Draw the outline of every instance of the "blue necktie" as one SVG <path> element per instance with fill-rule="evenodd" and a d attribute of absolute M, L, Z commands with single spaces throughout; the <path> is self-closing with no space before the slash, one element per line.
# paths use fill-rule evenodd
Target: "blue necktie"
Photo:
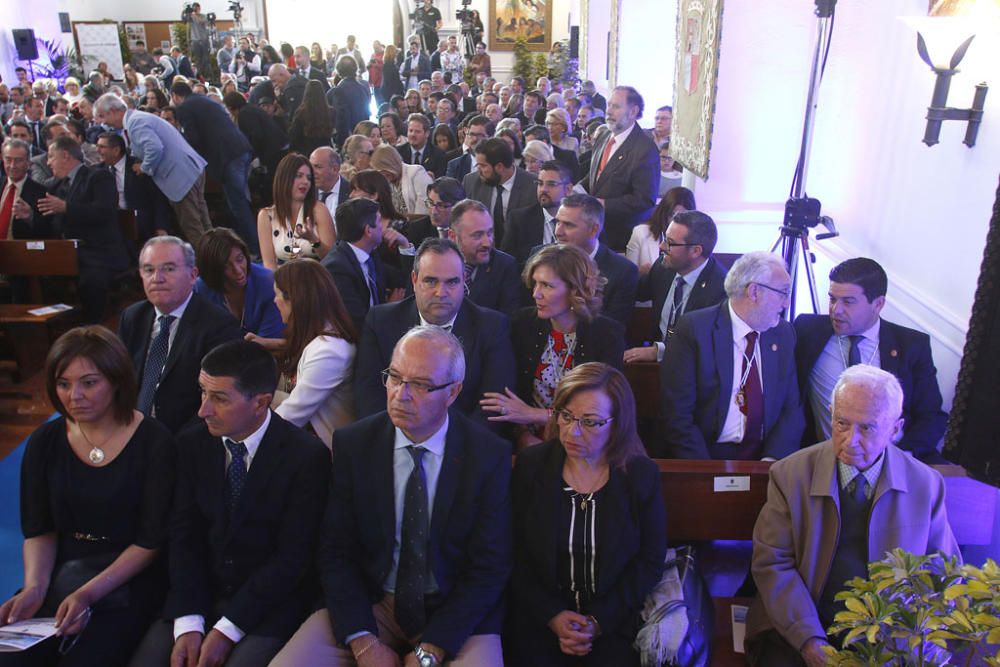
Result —
<path fill-rule="evenodd" d="M 380 301 L 377 284 L 377 275 L 374 258 L 373 256 L 369 256 L 365 263 L 367 271 L 367 281 L 372 305 L 378 305 Z"/>
<path fill-rule="evenodd" d="M 860 343 L 864 337 L 860 335 L 850 335 L 848 336 L 850 344 L 848 359 L 848 367 L 861 364 Z"/>
<path fill-rule="evenodd" d="M 137 403 L 138 409 L 145 415 L 150 415 L 157 386 L 168 356 L 169 340 L 171 325 L 176 318 L 169 315 L 162 315 L 158 318 L 159 326 L 159 333 L 150 345 L 143 370 L 139 395 Z"/>
<path fill-rule="evenodd" d="M 395 618 L 408 637 L 415 637 L 423 631 L 426 621 L 424 598 L 428 569 L 428 558 L 427 554 L 429 530 L 427 485 L 421 459 L 427 451 L 424 447 L 410 446 L 407 451 L 413 459 L 414 467 L 406 484 L 402 522 L 400 554 L 395 589 Z"/>
<path fill-rule="evenodd" d="M 232 457 L 232 459 L 226 474 L 226 491 L 225 500 L 227 512 L 227 517 L 232 517 L 238 504 L 247 476 L 246 458 L 248 451 L 244 443 L 227 439 L 223 440 Z"/>
<path fill-rule="evenodd" d="M 859 506 L 864 505 L 868 500 L 866 492 L 868 484 L 864 474 L 858 473 L 854 479 L 854 489 L 851 493 L 852 500 Z"/>

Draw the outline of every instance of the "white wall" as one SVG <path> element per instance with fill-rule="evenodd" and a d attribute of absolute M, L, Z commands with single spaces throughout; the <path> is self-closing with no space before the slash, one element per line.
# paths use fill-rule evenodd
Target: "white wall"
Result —
<path fill-rule="evenodd" d="M 106 19 L 112 19 L 120 22 L 165 21 L 179 22 L 184 3 L 190 0 L 146 0 L 139 2 L 132 0 L 65 0 L 72 21 L 86 21 Z M 242 19 L 245 28 L 250 29 L 263 28 L 263 2 L 259 0 L 240 0 L 240 4 L 244 7 Z M 203 15 L 213 11 L 220 20 L 232 20 L 232 13 L 228 11 L 228 0 L 199 0 Z"/>
<path fill-rule="evenodd" d="M 920 143 L 934 77 L 916 54 L 914 33 L 897 17 L 926 13 L 926 0 L 880 0 L 880 2 L 839 2 L 830 57 L 820 98 L 807 191 L 822 200 L 824 213 L 836 219 L 842 238 L 816 244 L 821 295 L 825 293 L 828 267 L 846 257 L 864 255 L 877 259 L 887 269 L 891 282 L 886 317 L 931 333 L 943 393 L 950 406 L 996 188 L 1000 147 L 1000 100 L 988 98 L 977 145 L 972 150 L 961 144 L 965 125 L 945 122 L 939 145 L 929 148 Z M 798 147 L 816 23 L 812 3 L 795 0 L 772 0 L 763 12 L 758 3 L 730 2 L 725 7 L 715 128 L 708 181 L 697 183 L 698 206 L 726 224 L 722 245 L 737 234 L 743 239 L 734 250 L 766 247 L 773 238 L 788 193 Z M 980 31 L 952 85 L 951 106 L 967 106 L 971 101 L 974 83 L 994 72 L 1000 40 Z"/>
<path fill-rule="evenodd" d="M 618 72 L 617 84 L 634 86 L 643 96 L 646 110 L 640 124 L 651 128 L 655 109 L 661 106 L 673 104 L 673 92 L 675 63 L 673 46 L 676 42 L 676 26 L 677 0 L 661 0 L 642 2 L 626 0 L 621 3 Z"/>
<path fill-rule="evenodd" d="M 58 0 L 31 0 L 31 2 L 23 2 L 7 1 L 0 3 L 0 74 L 6 83 L 17 81 L 13 69 L 21 64 L 27 68 L 28 64 L 16 60 L 16 53 L 11 30 L 31 28 L 35 31 L 36 38 L 61 41 L 64 49 L 72 44 L 71 35 L 61 33 L 58 12 L 63 11 Z"/>

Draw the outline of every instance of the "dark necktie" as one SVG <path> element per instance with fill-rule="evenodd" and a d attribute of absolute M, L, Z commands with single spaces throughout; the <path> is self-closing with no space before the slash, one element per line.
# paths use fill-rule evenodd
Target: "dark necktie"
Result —
<path fill-rule="evenodd" d="M 859 472 L 854 479 L 854 488 L 851 494 L 852 500 L 859 506 L 864 505 L 867 501 L 866 491 L 868 486 L 866 477 L 861 473 Z"/>
<path fill-rule="evenodd" d="M 420 165 L 421 163 L 421 151 L 417 150 L 415 150 L 413 154 L 413 160 L 412 164 L 415 165 Z"/>
<path fill-rule="evenodd" d="M 743 363 L 742 372 L 746 379 L 741 389 L 742 398 L 741 411 L 746 417 L 746 426 L 742 444 L 754 448 L 758 447 L 762 441 L 764 405 L 759 371 L 755 352 L 758 332 L 752 331 L 746 335 L 746 345 Z"/>
<path fill-rule="evenodd" d="M 321 203 L 325 204 L 327 200 L 332 193 L 327 191 L 320 191 L 319 194 L 319 198 L 321 202 Z"/>
<path fill-rule="evenodd" d="M 464 276 L 465 290 L 467 296 L 470 291 L 472 282 L 476 267 L 472 264 L 464 263 Z"/>
<path fill-rule="evenodd" d="M 686 284 L 683 277 L 678 275 L 675 280 L 672 304 L 668 321 L 668 325 L 666 329 L 666 337 L 669 337 L 673 332 L 677 320 L 680 315 L 681 308 L 683 301 Z"/>
<path fill-rule="evenodd" d="M 426 623 L 424 599 L 428 569 L 427 551 L 429 530 L 427 485 L 421 459 L 427 450 L 422 447 L 412 446 L 406 448 L 413 460 L 414 467 L 406 484 L 401 530 L 400 554 L 395 589 L 395 618 L 408 637 L 414 637 L 421 633 Z"/>
<path fill-rule="evenodd" d="M 226 477 L 226 489 L 225 500 L 227 512 L 227 517 L 232 517 L 238 504 L 247 476 L 246 458 L 248 451 L 244 443 L 225 438 L 224 442 L 232 457 L 232 460 L 227 470 Z"/>
<path fill-rule="evenodd" d="M 34 138 L 34 143 L 37 148 L 42 148 L 41 130 L 40 128 L 41 124 L 40 121 L 31 121 L 32 130 Z"/>
<path fill-rule="evenodd" d="M 496 187 L 496 200 L 493 209 L 493 215 L 494 229 L 502 229 L 504 222 L 504 214 L 503 195 L 504 189 L 502 184 L 498 184 Z"/>
<path fill-rule="evenodd" d="M 370 255 L 366 261 L 365 264 L 367 271 L 367 283 L 370 293 L 371 305 L 378 305 L 380 302 L 379 294 L 377 284 L 377 275 L 374 258 Z"/>
<path fill-rule="evenodd" d="M 168 355 L 171 324 L 176 318 L 169 315 L 162 315 L 158 318 L 159 326 L 159 332 L 150 345 L 143 370 L 139 395 L 137 403 L 138 409 L 145 415 L 150 416 L 156 389 Z"/>
<path fill-rule="evenodd" d="M 848 338 L 850 343 L 850 347 L 848 357 L 848 367 L 856 365 L 861 363 L 860 344 L 864 337 L 860 335 L 849 335 Z"/>

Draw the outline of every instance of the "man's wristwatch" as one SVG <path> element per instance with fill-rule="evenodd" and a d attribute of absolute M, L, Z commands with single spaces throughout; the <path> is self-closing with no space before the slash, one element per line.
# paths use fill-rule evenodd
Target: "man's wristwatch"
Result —
<path fill-rule="evenodd" d="M 414 648 L 414 653 L 419 663 L 420 667 L 434 667 L 441 664 L 438 660 L 435 655 L 425 650 L 419 645 Z"/>

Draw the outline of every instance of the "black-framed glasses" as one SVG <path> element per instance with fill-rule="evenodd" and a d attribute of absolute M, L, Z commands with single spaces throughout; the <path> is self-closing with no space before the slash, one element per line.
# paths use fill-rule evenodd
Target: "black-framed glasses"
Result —
<path fill-rule="evenodd" d="M 791 289 L 789 288 L 782 290 L 775 288 L 763 283 L 757 282 L 752 283 L 781 295 L 783 298 L 787 299 L 790 297 Z"/>
<path fill-rule="evenodd" d="M 438 385 L 434 385 L 424 382 L 413 380 L 405 380 L 397 373 L 389 369 L 385 369 L 381 373 L 383 384 L 388 388 L 393 388 L 405 385 L 409 387 L 412 391 L 424 394 L 432 393 L 443 389 L 452 385 L 457 381 L 452 381 Z"/>
<path fill-rule="evenodd" d="M 661 243 L 666 246 L 668 250 L 679 247 L 687 247 L 700 246 L 703 244 L 697 243 L 677 243 L 670 241 L 668 238 Z"/>
<path fill-rule="evenodd" d="M 565 410 L 559 410 L 556 414 L 559 424 L 566 426 L 570 426 L 575 422 L 579 424 L 582 429 L 591 432 L 597 431 L 613 420 L 613 416 L 603 419 L 598 419 L 590 417 L 585 417 L 577 418 L 569 412 Z"/>
<path fill-rule="evenodd" d="M 425 199 L 425 203 L 428 208 L 432 208 L 436 209 L 445 210 L 452 208 L 455 204 L 441 201 L 435 202 L 429 199 Z"/>

